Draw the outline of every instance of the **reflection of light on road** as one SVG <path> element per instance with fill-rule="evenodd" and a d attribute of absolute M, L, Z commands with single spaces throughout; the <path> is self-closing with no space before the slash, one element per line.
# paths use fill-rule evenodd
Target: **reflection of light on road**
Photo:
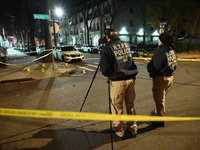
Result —
<path fill-rule="evenodd" d="M 86 64 L 87 65 L 83 66 L 76 65 L 76 67 L 86 70 L 91 71 L 95 71 L 97 67 L 99 65 L 97 64 L 98 65 Z M 91 69 L 87 67 L 90 67 L 95 68 L 95 69 Z"/>
<path fill-rule="evenodd" d="M 79 68 L 84 69 L 90 71 L 94 71 L 96 70 L 92 69 L 86 67 L 75 65 Z"/>
<path fill-rule="evenodd" d="M 87 66 L 95 67 L 96 69 L 97 65 L 87 64 L 86 64 L 86 66 Z"/>

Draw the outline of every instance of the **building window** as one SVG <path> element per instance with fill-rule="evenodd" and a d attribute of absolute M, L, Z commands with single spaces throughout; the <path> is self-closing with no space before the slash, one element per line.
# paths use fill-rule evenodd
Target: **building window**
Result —
<path fill-rule="evenodd" d="M 130 9 L 130 13 L 133 13 L 133 6 L 131 6 Z"/>
<path fill-rule="evenodd" d="M 80 22 L 83 22 L 83 17 L 80 17 Z"/>
<path fill-rule="evenodd" d="M 111 13 L 111 6 L 109 5 L 105 7 L 104 8 L 104 14 L 107 14 Z"/>
<path fill-rule="evenodd" d="M 87 19 L 90 20 L 92 19 L 93 15 L 93 13 L 89 13 L 91 14 L 88 14 Z"/>
<path fill-rule="evenodd" d="M 101 29 L 100 28 L 99 22 L 97 22 L 97 30 Z"/>
<path fill-rule="evenodd" d="M 129 26 L 132 27 L 133 27 L 133 20 L 129 20 Z"/>

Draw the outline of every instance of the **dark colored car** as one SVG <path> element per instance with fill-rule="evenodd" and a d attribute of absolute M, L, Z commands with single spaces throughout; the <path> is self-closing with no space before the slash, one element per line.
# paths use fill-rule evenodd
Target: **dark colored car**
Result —
<path fill-rule="evenodd" d="M 130 46 L 131 48 L 131 53 L 133 57 L 138 57 L 143 56 L 141 57 L 146 57 L 150 54 L 149 53 L 147 50 L 139 48 L 139 47 L 135 45 L 136 46 Z"/>
<path fill-rule="evenodd" d="M 105 44 L 101 44 L 99 47 L 98 55 L 99 54 L 101 54 L 101 52 L 105 46 Z"/>

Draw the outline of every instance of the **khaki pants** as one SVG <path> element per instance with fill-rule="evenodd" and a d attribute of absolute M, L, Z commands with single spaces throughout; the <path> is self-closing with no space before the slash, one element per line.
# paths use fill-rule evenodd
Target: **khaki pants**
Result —
<path fill-rule="evenodd" d="M 112 102 L 111 107 L 112 114 L 123 114 L 123 101 L 125 101 L 125 103 L 127 114 L 133 115 L 137 114 L 135 112 L 134 105 L 135 95 L 135 91 L 134 87 L 135 81 L 134 79 L 130 79 L 128 80 L 116 81 L 112 81 L 111 84 L 111 89 L 110 93 Z M 124 122 L 122 121 L 113 121 L 114 127 L 115 127 L 115 131 L 118 136 L 124 136 Z M 137 133 L 137 125 L 135 121 L 131 121 L 127 123 L 127 124 L 129 131 L 133 133 Z"/>
<path fill-rule="evenodd" d="M 173 84 L 173 76 L 157 76 L 159 77 L 154 77 L 153 80 L 153 89 L 152 87 L 153 96 L 156 106 L 156 111 L 158 116 L 163 116 L 165 113 L 165 98 L 170 86 Z"/>

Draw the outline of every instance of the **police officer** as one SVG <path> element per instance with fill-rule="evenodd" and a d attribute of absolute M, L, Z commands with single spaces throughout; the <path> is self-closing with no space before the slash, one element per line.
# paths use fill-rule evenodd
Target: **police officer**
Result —
<path fill-rule="evenodd" d="M 177 65 L 177 58 L 175 53 L 173 49 L 172 50 L 173 41 L 173 37 L 168 33 L 163 33 L 159 35 L 158 46 L 150 62 L 147 66 L 147 69 L 149 73 L 149 75 L 153 80 L 153 85 L 152 92 L 156 107 L 155 111 L 156 115 L 160 116 L 164 116 L 165 112 L 165 98 L 168 91 L 170 87 L 173 83 L 174 77 L 173 79 L 173 74 L 176 69 Z M 162 122 L 152 122 L 153 127 L 164 127 L 166 123 Z"/>
<path fill-rule="evenodd" d="M 109 81 L 111 81 L 110 88 L 111 88 L 110 92 L 111 102 L 112 100 L 111 107 L 112 114 L 123 114 L 123 101 L 125 102 L 127 114 L 134 115 L 136 114 L 134 109 L 135 91 L 134 89 L 135 79 L 138 72 L 137 68 L 132 57 L 129 44 L 123 41 L 121 41 L 116 30 L 112 29 L 107 29 L 105 32 L 105 37 L 107 41 L 106 45 L 105 46 L 101 53 L 100 66 L 100 70 L 104 76 L 108 77 Z M 113 121 L 115 132 L 116 135 L 122 139 L 124 139 L 125 131 L 125 126 L 123 121 Z M 137 125 L 135 121 L 131 121 L 127 122 L 127 128 L 132 137 L 136 137 L 137 131 Z"/>

